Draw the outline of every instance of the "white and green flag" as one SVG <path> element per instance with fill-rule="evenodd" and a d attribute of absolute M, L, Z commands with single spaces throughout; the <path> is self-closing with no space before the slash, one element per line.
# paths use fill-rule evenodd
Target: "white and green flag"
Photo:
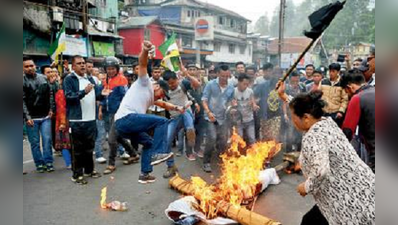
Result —
<path fill-rule="evenodd" d="M 174 72 L 176 72 L 180 70 L 180 55 L 178 46 L 176 42 L 176 34 L 174 33 L 171 37 L 164 42 L 159 48 L 160 52 L 163 54 L 164 58 L 162 61 L 161 65 L 166 68 Z"/>
<path fill-rule="evenodd" d="M 58 32 L 56 40 L 54 42 L 50 48 L 48 52 L 49 56 L 51 56 L 52 60 L 57 61 L 59 60 L 59 55 L 66 50 L 66 43 L 65 39 L 66 39 L 65 25 L 64 23 L 60 31 Z"/>

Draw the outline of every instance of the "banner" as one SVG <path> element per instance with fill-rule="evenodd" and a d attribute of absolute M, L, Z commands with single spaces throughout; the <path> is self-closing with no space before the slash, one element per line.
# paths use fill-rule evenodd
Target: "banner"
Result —
<path fill-rule="evenodd" d="M 76 55 L 80 55 L 84 57 L 88 57 L 87 43 L 87 39 L 85 38 L 77 38 L 73 36 L 68 35 L 67 34 L 65 38 L 66 46 L 66 50 L 64 51 L 64 55 L 72 56 Z"/>
<path fill-rule="evenodd" d="M 93 41 L 94 50 L 95 56 L 115 56 L 115 48 L 114 43 L 98 42 Z"/>

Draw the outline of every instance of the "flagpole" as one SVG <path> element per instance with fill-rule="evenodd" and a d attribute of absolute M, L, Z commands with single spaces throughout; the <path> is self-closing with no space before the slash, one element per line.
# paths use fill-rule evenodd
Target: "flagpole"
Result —
<path fill-rule="evenodd" d="M 281 78 L 281 81 L 284 82 L 297 66 L 302 59 L 305 55 L 311 48 L 318 39 L 313 39 L 303 52 L 301 54 L 295 62 L 290 68 L 287 73 L 282 77 L 284 78 Z M 277 89 L 280 87 L 276 88 Z"/>

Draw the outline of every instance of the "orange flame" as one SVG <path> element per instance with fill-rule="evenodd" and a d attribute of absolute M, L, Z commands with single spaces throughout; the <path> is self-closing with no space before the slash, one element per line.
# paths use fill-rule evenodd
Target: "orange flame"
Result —
<path fill-rule="evenodd" d="M 101 192 L 101 198 L 100 205 L 102 209 L 106 209 L 108 208 L 107 205 L 106 201 L 107 197 L 107 187 L 104 187 Z"/>
<path fill-rule="evenodd" d="M 200 200 L 199 209 L 206 214 L 207 218 L 214 218 L 218 215 L 217 203 L 223 200 L 235 206 L 240 206 L 246 200 L 253 198 L 258 194 L 259 176 L 260 171 L 263 170 L 264 163 L 274 152 L 278 152 L 281 148 L 281 144 L 279 144 L 274 141 L 269 142 L 257 143 L 247 149 L 246 154 L 242 154 L 240 150 L 246 148 L 246 144 L 242 138 L 234 131 L 231 140 L 232 144 L 228 151 L 220 156 L 222 160 L 221 167 L 221 176 L 217 181 L 216 185 L 209 185 L 202 179 L 198 177 L 192 177 L 191 179 L 194 189 L 195 197 Z"/>

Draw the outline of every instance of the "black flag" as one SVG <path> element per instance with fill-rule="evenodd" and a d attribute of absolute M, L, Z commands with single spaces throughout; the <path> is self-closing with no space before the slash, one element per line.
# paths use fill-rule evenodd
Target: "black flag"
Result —
<path fill-rule="evenodd" d="M 342 2 L 338 1 L 336 3 L 332 3 L 321 8 L 313 13 L 309 16 L 309 20 L 312 28 L 310 31 L 304 31 L 304 35 L 311 39 L 315 40 L 321 36 L 321 35 L 327 28 L 333 20 L 339 11 L 343 8 L 346 1 Z"/>

